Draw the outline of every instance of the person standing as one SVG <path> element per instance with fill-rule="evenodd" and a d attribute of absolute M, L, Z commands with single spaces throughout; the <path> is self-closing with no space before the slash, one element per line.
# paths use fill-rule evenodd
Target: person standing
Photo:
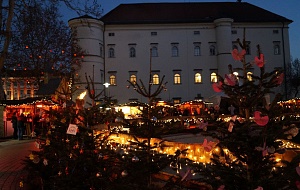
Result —
<path fill-rule="evenodd" d="M 18 134 L 18 138 L 19 140 L 23 140 L 24 123 L 25 117 L 23 113 L 21 114 L 17 117 L 17 122 Z"/>
<path fill-rule="evenodd" d="M 14 112 L 12 116 L 12 121 L 11 119 L 13 130 L 14 130 L 13 133 L 13 139 L 18 139 L 18 132 L 17 123 L 17 119 L 16 112 Z"/>

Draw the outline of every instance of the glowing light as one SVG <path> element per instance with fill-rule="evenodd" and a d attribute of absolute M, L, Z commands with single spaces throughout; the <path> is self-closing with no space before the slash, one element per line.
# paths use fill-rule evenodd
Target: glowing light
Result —
<path fill-rule="evenodd" d="M 82 92 L 78 97 L 78 99 L 83 99 L 85 97 L 86 93 L 86 91 Z"/>

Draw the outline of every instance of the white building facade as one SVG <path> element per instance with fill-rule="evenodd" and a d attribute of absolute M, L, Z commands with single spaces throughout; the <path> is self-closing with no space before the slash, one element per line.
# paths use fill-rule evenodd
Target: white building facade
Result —
<path fill-rule="evenodd" d="M 93 23 L 97 22 L 97 33 L 92 35 L 88 30 L 95 30 L 87 24 L 85 29 L 77 32 L 88 50 L 96 52 L 98 61 L 91 59 L 87 67 L 83 66 L 81 73 L 91 73 L 91 65 L 97 65 L 94 76 L 100 84 L 111 83 L 105 92 L 120 103 L 124 103 L 134 100 L 147 103 L 147 99 L 128 86 L 129 84 L 127 80 L 139 82 L 141 79 L 147 86 L 149 81 L 150 65 L 153 89 L 165 75 L 166 89 L 156 98 L 163 100 L 177 103 L 202 98 L 207 101 L 216 94 L 212 88 L 212 83 L 217 81 L 217 75 L 223 76 L 228 73 L 228 65 L 231 64 L 235 73 L 242 76 L 241 63 L 233 60 L 231 52 L 234 47 L 241 50 L 236 39 L 245 39 L 247 46 L 246 62 L 252 62 L 257 54 L 258 43 L 266 60 L 265 71 L 271 71 L 276 68 L 285 69 L 290 62 L 288 26 L 292 21 L 248 3 L 233 2 L 231 3 L 157 3 L 121 4 L 99 20 L 90 18 L 86 21 Z M 82 18 L 78 17 L 69 21 L 69 25 L 73 28 L 76 24 L 82 23 Z M 246 71 L 255 75 L 259 74 L 259 69 L 254 67 Z M 285 93 L 284 85 L 276 90 Z"/>

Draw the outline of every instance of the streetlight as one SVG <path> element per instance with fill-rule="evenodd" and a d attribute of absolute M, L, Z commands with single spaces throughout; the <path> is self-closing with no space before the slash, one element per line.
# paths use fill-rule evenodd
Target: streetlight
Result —
<path fill-rule="evenodd" d="M 106 82 L 107 83 L 102 84 L 105 86 L 104 93 L 105 98 L 106 96 L 106 90 L 110 85 L 110 84 Z"/>

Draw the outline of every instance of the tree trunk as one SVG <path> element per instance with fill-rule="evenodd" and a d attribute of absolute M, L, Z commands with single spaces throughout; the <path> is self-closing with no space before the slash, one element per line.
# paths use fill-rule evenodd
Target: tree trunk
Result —
<path fill-rule="evenodd" d="M 2 8 L 0 14 L 1 14 L 0 21 L 0 23 L 3 23 L 6 19 L 5 28 L 1 28 L 1 32 L 4 37 L 3 48 L 1 51 L 0 58 L 0 76 L 2 80 L 2 75 L 4 63 L 8 53 L 8 50 L 11 38 L 11 28 L 13 16 L 13 13 L 15 4 L 15 0 L 9 0 L 9 4 L 7 18 L 5 19 L 1 16 L 3 15 Z M 6 98 L 3 87 L 2 83 L 0 86 L 0 100 L 5 100 Z M 3 0 L 0 0 L 1 6 L 4 7 L 4 3 Z"/>

